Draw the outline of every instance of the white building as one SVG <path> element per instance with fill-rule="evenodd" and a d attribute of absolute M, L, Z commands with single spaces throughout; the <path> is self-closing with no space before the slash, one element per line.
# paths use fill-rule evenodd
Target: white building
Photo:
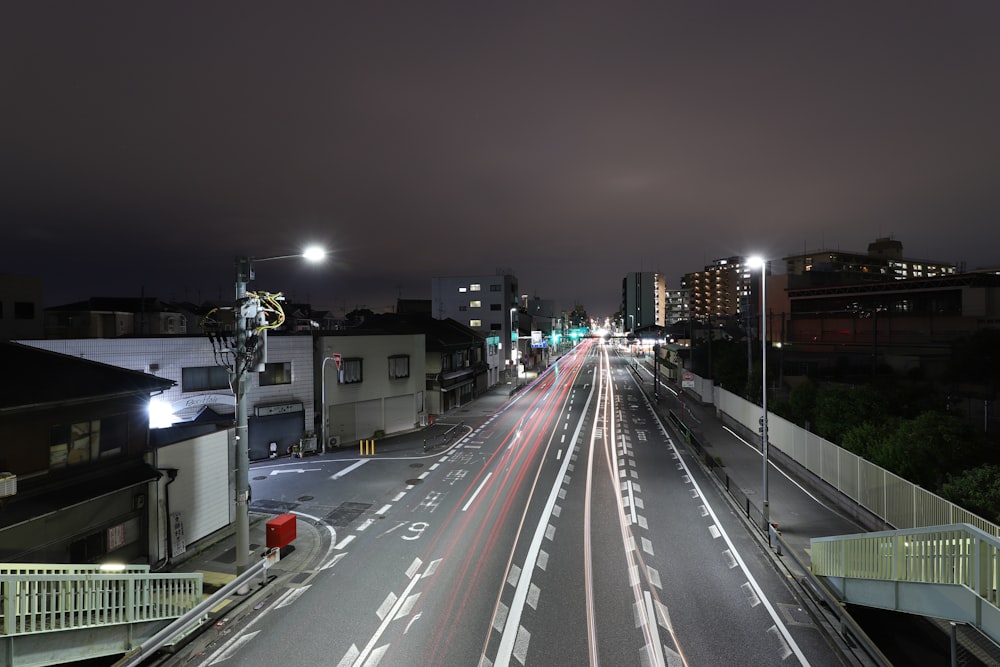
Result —
<path fill-rule="evenodd" d="M 432 281 L 432 316 L 436 319 L 450 318 L 480 333 L 487 338 L 488 385 L 493 386 L 503 380 L 513 376 L 516 371 L 516 344 L 519 324 L 518 315 L 518 282 L 515 276 L 508 274 L 434 277 Z"/>

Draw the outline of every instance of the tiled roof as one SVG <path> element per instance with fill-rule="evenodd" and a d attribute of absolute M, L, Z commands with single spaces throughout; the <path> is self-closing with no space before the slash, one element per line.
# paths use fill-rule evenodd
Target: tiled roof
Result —
<path fill-rule="evenodd" d="M 147 394 L 168 389 L 174 385 L 174 381 L 139 372 L 76 357 L 61 354 L 12 342 L 0 341 L 0 368 L 4 369 L 5 379 L 0 386 L 0 411 L 65 402 L 131 394 Z"/>

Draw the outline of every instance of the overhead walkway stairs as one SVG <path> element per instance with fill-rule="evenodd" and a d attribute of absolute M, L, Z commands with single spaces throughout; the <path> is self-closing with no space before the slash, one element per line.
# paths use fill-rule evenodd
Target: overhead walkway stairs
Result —
<path fill-rule="evenodd" d="M 818 538 L 811 539 L 812 574 L 822 578 L 843 602 L 967 623 L 976 628 L 995 643 L 1000 644 L 1000 607 L 998 603 L 998 576 L 1000 572 L 1000 539 L 967 523 Z"/>
<path fill-rule="evenodd" d="M 188 613 L 202 602 L 202 574 L 152 574 L 148 565 L 133 565 L 110 569 L 96 565 L 24 564 L 0 564 L 0 667 L 36 667 L 124 654 L 168 625 L 171 621 Z"/>

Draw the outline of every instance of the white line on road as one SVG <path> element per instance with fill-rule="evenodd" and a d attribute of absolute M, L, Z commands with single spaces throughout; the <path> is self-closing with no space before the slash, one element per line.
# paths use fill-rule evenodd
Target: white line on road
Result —
<path fill-rule="evenodd" d="M 483 488 L 493 473 L 489 472 L 482 482 L 464 506 L 463 505 L 462 511 L 465 512 L 471 505 Z"/>
<path fill-rule="evenodd" d="M 335 549 L 342 549 L 352 542 L 356 537 L 356 536 L 352 534 L 343 539 L 340 543 L 336 544 Z"/>
<path fill-rule="evenodd" d="M 357 461 L 353 464 L 335 474 L 330 479 L 335 480 L 345 476 L 354 470 L 371 460 L 372 459 L 362 459 Z"/>

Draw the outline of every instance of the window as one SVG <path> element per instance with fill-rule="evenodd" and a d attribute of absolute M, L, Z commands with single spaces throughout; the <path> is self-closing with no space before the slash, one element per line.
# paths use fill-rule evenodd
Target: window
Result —
<path fill-rule="evenodd" d="M 341 368 L 338 379 L 339 384 L 346 384 L 359 383 L 363 381 L 363 358 L 343 358 L 341 364 Z"/>
<path fill-rule="evenodd" d="M 501 309 L 501 304 L 497 303 L 492 303 L 494 304 L 490 304 L 490 310 L 493 311 L 500 311 Z"/>
<path fill-rule="evenodd" d="M 491 323 L 490 326 L 490 330 L 493 331 L 502 331 L 502 324 L 500 323 Z"/>
<path fill-rule="evenodd" d="M 491 284 L 490 287 L 490 291 L 493 292 L 502 292 L 502 285 L 500 284 Z"/>
<path fill-rule="evenodd" d="M 220 389 L 231 389 L 229 379 L 229 369 L 221 366 L 209 366 L 205 367 L 194 367 L 182 368 L 182 392 L 190 392 Z"/>
<path fill-rule="evenodd" d="M 460 305 L 458 308 L 460 312 L 464 312 L 467 311 L 467 306 L 463 305 Z"/>
<path fill-rule="evenodd" d="M 471 319 L 469 322 L 469 326 L 472 328 L 477 328 L 482 326 L 482 320 L 478 319 Z"/>
<path fill-rule="evenodd" d="M 458 288 L 459 293 L 463 293 L 467 292 L 467 288 L 463 286 Z"/>
<path fill-rule="evenodd" d="M 475 308 L 481 308 L 483 303 L 479 300 L 472 300 L 469 305 L 470 307 Z"/>
<path fill-rule="evenodd" d="M 481 291 L 481 285 L 477 283 L 472 283 L 469 288 L 469 291 L 476 292 Z"/>
<path fill-rule="evenodd" d="M 61 468 L 86 464 L 99 459 L 120 455 L 125 447 L 128 436 L 128 420 L 126 415 L 119 415 L 97 420 L 88 420 L 65 425 L 53 426 L 50 430 L 50 468 Z"/>
<path fill-rule="evenodd" d="M 279 363 L 266 363 L 264 369 L 259 375 L 259 382 L 260 386 L 267 386 L 292 384 L 291 362 L 281 362 Z"/>
<path fill-rule="evenodd" d="M 32 302 L 15 302 L 14 303 L 14 319 L 35 319 L 35 304 Z"/>
<path fill-rule="evenodd" d="M 408 378 L 410 374 L 409 367 L 409 355 L 392 355 L 388 357 L 388 364 L 389 378 L 393 379 Z"/>

